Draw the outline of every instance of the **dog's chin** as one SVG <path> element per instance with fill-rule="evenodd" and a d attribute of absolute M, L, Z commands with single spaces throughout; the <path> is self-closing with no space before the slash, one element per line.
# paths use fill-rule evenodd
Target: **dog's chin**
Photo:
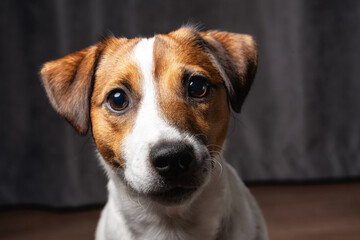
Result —
<path fill-rule="evenodd" d="M 114 175 L 116 179 L 120 180 L 120 182 L 124 183 L 128 190 L 134 194 L 134 196 L 141 196 L 149 199 L 160 204 L 168 206 L 177 205 L 183 204 L 191 200 L 202 187 L 206 182 L 206 178 L 202 179 L 203 180 L 198 179 L 195 183 L 192 184 L 188 183 L 184 184 L 178 183 L 173 185 L 171 184 L 164 184 L 164 182 L 160 181 L 161 182 L 160 186 L 157 186 L 153 188 L 151 187 L 145 191 L 134 186 L 131 182 L 127 180 L 123 171 L 115 170 L 117 171 L 111 171 Z"/>
<path fill-rule="evenodd" d="M 184 203 L 190 200 L 198 189 L 195 187 L 175 187 L 164 190 L 161 190 L 148 193 L 147 195 L 154 201 L 159 203 L 163 205 L 179 205 Z"/>

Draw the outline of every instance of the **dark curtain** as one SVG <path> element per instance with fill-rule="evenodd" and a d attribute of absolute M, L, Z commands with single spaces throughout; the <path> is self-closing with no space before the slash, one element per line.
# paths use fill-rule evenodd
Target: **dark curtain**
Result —
<path fill-rule="evenodd" d="M 164 33 L 175 29 L 189 22 L 202 24 L 205 29 L 215 29 L 252 34 L 259 44 L 259 66 L 256 79 L 241 114 L 233 115 L 226 147 L 225 158 L 232 163 L 245 181 L 306 181 L 310 180 L 356 178 L 360 176 L 360 1 L 330 1 L 242 0 L 207 0 L 150 1 L 142 0 L 102 1 L 98 0 L 84 1 L 57 0 L 53 1 L 34 1 L 6 0 L 0 2 L 0 150 L 0 205 L 33 204 L 66 207 L 103 203 L 106 198 L 105 177 L 96 157 L 91 136 L 81 137 L 51 108 L 40 82 L 38 72 L 43 62 L 59 58 L 66 54 L 95 43 L 110 31 L 117 36 L 151 36 L 155 33 Z"/>

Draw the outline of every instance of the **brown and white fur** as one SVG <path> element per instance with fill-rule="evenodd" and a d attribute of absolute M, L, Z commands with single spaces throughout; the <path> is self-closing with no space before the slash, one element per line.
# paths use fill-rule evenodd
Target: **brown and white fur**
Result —
<path fill-rule="evenodd" d="M 215 31 L 201 32 L 189 27 L 184 27 L 170 33 L 156 35 L 152 38 L 139 38 L 131 39 L 110 37 L 95 45 L 45 64 L 41 71 L 43 83 L 52 105 L 80 134 L 85 135 L 90 127 L 101 160 L 109 178 L 108 188 L 109 196 L 108 202 L 102 212 L 96 233 L 96 240 L 141 239 L 145 240 L 180 239 L 197 239 L 261 240 L 268 239 L 266 228 L 262 215 L 255 201 L 234 170 L 220 155 L 227 131 L 231 108 L 238 113 L 248 92 L 255 74 L 257 65 L 257 49 L 252 37 L 247 35 Z M 189 169 L 174 176 L 162 176 L 153 164 L 154 152 L 157 157 L 166 145 L 171 146 L 176 155 L 179 151 L 190 159 Z M 188 92 L 188 82 L 191 76 L 203 75 L 209 82 L 209 92 L 203 99 L 193 99 Z M 120 112 L 114 112 L 109 106 L 109 94 L 116 89 L 120 89 L 129 97 L 126 109 Z M 171 164 L 172 159 L 171 154 L 164 164 Z M 178 146 L 186 146 L 179 150 Z"/>

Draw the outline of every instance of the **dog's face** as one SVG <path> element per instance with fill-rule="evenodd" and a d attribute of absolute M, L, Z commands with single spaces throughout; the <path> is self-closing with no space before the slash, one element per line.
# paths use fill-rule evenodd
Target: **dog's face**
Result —
<path fill-rule="evenodd" d="M 213 160 L 219 153 L 225 139 L 229 120 L 229 102 L 234 110 L 238 112 L 249 89 L 256 70 L 257 58 L 256 46 L 250 36 L 221 32 L 200 32 L 187 28 L 182 28 L 166 35 L 158 35 L 149 39 L 126 39 L 109 38 L 97 45 L 45 64 L 41 72 L 44 84 L 51 102 L 57 111 L 67 119 L 81 134 L 85 134 L 90 126 L 98 150 L 109 170 L 113 172 L 133 190 L 163 203 L 178 203 L 189 198 L 209 180 L 213 166 Z"/>

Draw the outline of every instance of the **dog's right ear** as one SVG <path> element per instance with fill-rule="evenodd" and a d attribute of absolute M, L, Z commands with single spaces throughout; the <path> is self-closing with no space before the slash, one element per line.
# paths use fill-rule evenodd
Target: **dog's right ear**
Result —
<path fill-rule="evenodd" d="M 55 110 L 61 115 L 82 135 L 86 134 L 89 128 L 89 120 L 90 100 L 93 84 L 94 75 L 97 63 L 103 47 L 99 44 L 68 55 L 60 59 L 45 63 L 41 70 L 42 81 L 50 101 Z"/>

